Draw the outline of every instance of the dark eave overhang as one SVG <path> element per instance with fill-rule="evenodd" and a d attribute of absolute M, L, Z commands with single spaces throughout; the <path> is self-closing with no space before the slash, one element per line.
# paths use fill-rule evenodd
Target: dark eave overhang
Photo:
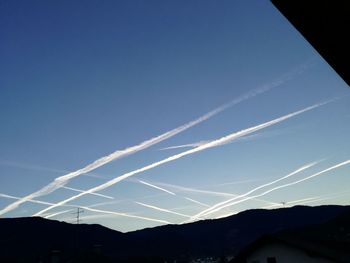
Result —
<path fill-rule="evenodd" d="M 350 44 L 350 0 L 270 0 L 274 5 L 318 52 L 350 87 L 350 58 L 349 54 Z"/>

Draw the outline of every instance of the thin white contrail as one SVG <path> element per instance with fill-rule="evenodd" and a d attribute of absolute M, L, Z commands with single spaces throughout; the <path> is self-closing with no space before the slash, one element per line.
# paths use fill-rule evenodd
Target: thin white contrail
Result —
<path fill-rule="evenodd" d="M 37 191 L 30 194 L 0 210 L 0 216 L 16 208 L 23 203 L 41 196 L 46 195 L 54 191 L 68 183 L 72 179 L 83 174 L 90 172 L 112 161 L 132 154 L 150 147 L 151 146 L 170 138 L 198 124 L 207 120 L 225 110 L 244 101 L 281 85 L 285 82 L 289 80 L 294 76 L 304 71 L 307 68 L 303 65 L 295 70 L 287 73 L 277 80 L 250 91 L 231 101 L 207 113 L 196 119 L 174 129 L 136 145 L 122 150 L 118 150 L 108 155 L 98 159 L 82 168 L 59 177 L 58 177 L 48 184 Z"/>
<path fill-rule="evenodd" d="M 66 189 L 71 190 L 77 192 L 84 192 L 84 190 L 74 188 L 65 186 L 60 187 Z M 109 199 L 113 199 L 115 198 L 107 195 L 96 193 L 91 193 L 91 195 L 93 195 L 103 197 Z"/>
<path fill-rule="evenodd" d="M 274 187 L 262 193 L 257 195 L 251 196 L 245 198 L 234 202 L 228 203 L 217 208 L 213 210 L 212 210 L 208 213 L 206 215 L 216 212 L 226 207 L 228 207 L 236 204 L 241 203 L 254 198 L 263 196 L 269 193 L 279 189 L 294 185 L 310 179 L 314 177 L 318 176 L 322 174 L 338 168 L 342 166 L 346 165 L 350 163 L 350 160 L 348 160 L 328 168 L 317 173 L 311 175 L 302 179 L 289 183 Z"/>
<path fill-rule="evenodd" d="M 191 188 L 168 184 L 163 183 L 164 184 L 162 185 L 167 185 L 176 189 L 180 189 L 180 191 L 185 191 L 196 192 L 214 195 L 225 196 L 237 196 L 237 195 L 229 193 L 216 192 L 204 190 L 195 189 Z M 149 186 L 160 190 L 171 194 L 185 199 L 191 202 L 201 205 L 201 206 L 210 207 L 208 204 L 205 204 L 197 200 L 194 200 L 194 199 L 182 196 L 179 196 L 179 195 L 175 193 L 160 187 L 153 184 L 142 181 L 144 184 Z M 259 199 L 256 200 L 269 203 L 271 203 L 271 202 Z M 162 184 L 162 183 L 156 183 L 158 184 Z M 232 184 L 234 183 L 230 183 L 228 184 Z"/>
<path fill-rule="evenodd" d="M 86 210 L 93 211 L 91 212 L 96 212 L 100 213 L 109 214 L 126 217 L 140 219 L 150 221 L 167 224 L 172 224 L 168 221 L 162 220 L 146 217 L 138 216 L 130 214 L 122 213 L 111 211 L 102 210 L 89 207 L 83 206 L 79 206 L 82 208 Z"/>
<path fill-rule="evenodd" d="M 150 183 L 144 182 L 146 181 L 138 180 L 139 183 L 146 185 L 159 190 L 167 193 L 172 195 L 176 195 L 176 194 L 170 191 L 160 187 L 152 184 Z"/>
<path fill-rule="evenodd" d="M 142 206 L 153 209 L 155 210 L 164 212 L 177 215 L 188 218 L 192 217 L 189 215 L 187 215 L 180 213 L 170 210 L 166 209 L 151 205 L 140 202 L 134 202 Z"/>
<path fill-rule="evenodd" d="M 133 215 L 125 213 L 120 213 L 112 211 L 103 210 L 97 209 L 87 206 L 78 206 L 83 209 L 87 210 L 100 213 L 116 215 L 126 217 L 135 218 L 150 221 L 161 223 L 170 224 L 170 222 L 163 220 Z M 40 204 L 47 205 L 51 206 L 56 204 L 48 202 L 31 199 L 28 202 Z M 68 210 L 60 211 L 56 213 L 50 214 L 43 217 L 47 219 L 73 210 L 71 209 Z M 21 198 L 17 197 L 0 193 L 0 197 L 6 198 L 19 200 Z M 77 206 L 69 205 L 64 205 L 67 206 L 71 207 L 75 207 Z"/>
<path fill-rule="evenodd" d="M 189 155 L 202 151 L 206 149 L 214 147 L 219 146 L 227 142 L 254 132 L 263 129 L 281 122 L 293 117 L 301 114 L 326 104 L 331 101 L 326 101 L 328 102 L 319 103 L 289 114 L 283 116 L 267 122 L 233 133 L 193 149 L 188 150 L 178 154 L 176 154 L 162 160 L 132 171 L 115 178 L 100 185 L 92 188 L 84 192 L 71 197 L 60 202 L 55 205 L 40 211 L 35 214 L 37 216 L 50 210 L 51 209 L 67 203 L 71 201 L 79 198 L 90 193 L 102 190 L 111 186 L 130 177 L 143 172 L 154 168 L 164 164 L 170 162 L 174 161 L 183 157 Z"/>
<path fill-rule="evenodd" d="M 231 185 L 243 184 L 248 183 L 255 182 L 259 181 L 266 180 L 266 178 L 255 178 L 253 179 L 240 180 L 238 181 L 228 182 L 212 185 L 209 186 L 212 187 L 217 187 Z"/>
<path fill-rule="evenodd" d="M 53 173 L 58 173 L 63 174 L 68 172 L 67 170 L 57 169 L 47 167 L 43 166 L 29 164 L 19 163 L 20 162 L 6 161 L 0 160 L 0 165 L 2 165 L 19 168 L 28 170 L 37 171 L 41 171 Z M 95 173 L 87 173 L 86 176 L 101 179 L 103 179 L 104 178 L 100 175 Z"/>
<path fill-rule="evenodd" d="M 211 141 L 209 140 L 205 140 L 201 141 L 193 143 L 179 145 L 166 147 L 164 148 L 159 149 L 161 150 L 168 150 L 172 149 L 187 148 L 192 148 L 200 146 L 209 142 Z"/>
<path fill-rule="evenodd" d="M 209 206 L 205 204 L 196 200 L 189 198 L 181 196 L 180 196 L 177 194 L 161 187 L 155 185 L 141 180 L 139 180 L 137 181 L 143 184 L 159 190 L 175 196 L 183 198 L 191 202 L 198 204 L 202 206 L 207 206 L 207 207 Z"/>
<path fill-rule="evenodd" d="M 69 210 L 60 211 L 55 213 L 50 214 L 46 216 L 43 217 L 47 219 L 48 219 L 59 215 L 73 211 L 73 209 L 69 209 Z"/>
<path fill-rule="evenodd" d="M 236 211 L 232 212 L 220 215 L 214 218 L 214 219 L 218 219 L 228 217 L 234 215 L 238 213 L 239 212 Z"/>
<path fill-rule="evenodd" d="M 221 192 L 206 190 L 195 188 L 186 187 L 172 184 L 163 183 L 157 182 L 158 186 L 159 185 L 170 187 L 176 189 L 180 192 L 189 192 L 198 193 L 223 197 L 234 197 L 239 196 L 236 194 L 224 192 Z M 261 179 L 259 180 L 255 179 L 253 180 L 245 180 L 233 182 L 225 183 L 214 185 L 211 186 L 213 187 L 218 186 L 222 186 L 249 182 L 260 181 Z M 277 203 L 257 198 L 254 200 L 271 204 L 277 204 Z M 204 205 L 208 207 L 210 206 L 208 205 Z"/>
<path fill-rule="evenodd" d="M 53 203 L 42 201 L 32 199 L 28 202 L 39 204 L 46 205 L 50 205 L 48 206 L 54 205 Z M 14 196 L 1 193 L 0 192 L 0 197 L 6 198 L 9 199 L 20 200 L 21 198 L 22 197 L 18 197 Z M 68 206 L 72 206 L 70 205 L 65 205 Z"/>
<path fill-rule="evenodd" d="M 231 193 L 221 192 L 206 190 L 195 188 L 186 187 L 172 184 L 157 182 L 158 185 L 167 186 L 165 187 L 170 187 L 177 190 L 181 192 L 189 192 L 200 193 L 209 195 L 220 196 L 229 197 L 236 196 L 236 195 Z"/>
<path fill-rule="evenodd" d="M 81 208 L 90 211 L 94 212 L 103 213 L 105 217 L 106 216 L 121 216 L 125 217 L 141 219 L 143 220 L 157 222 L 169 224 L 170 222 L 163 220 L 139 216 L 134 215 L 129 213 L 122 213 L 111 211 L 104 210 L 92 208 L 92 206 L 78 206 Z M 50 218 L 73 210 L 71 208 L 70 210 L 66 210 L 55 213 L 44 217 L 45 218 Z"/>
<path fill-rule="evenodd" d="M 258 134 L 254 134 L 242 137 L 232 142 L 245 141 L 250 141 L 263 138 L 268 138 L 278 134 L 279 136 L 280 132 L 270 132 L 270 134 L 264 133 Z M 159 149 L 160 150 L 167 150 L 183 148 L 194 148 L 210 142 L 210 140 L 203 140 L 197 142 L 179 145 L 171 146 Z M 231 142 L 226 142 L 229 143 L 233 143 Z"/>
<path fill-rule="evenodd" d="M 268 183 L 263 184 L 245 193 L 234 197 L 224 201 L 216 204 L 209 208 L 195 215 L 190 219 L 194 220 L 198 219 L 196 218 L 198 217 L 206 215 L 212 213 L 212 211 L 217 211 L 217 209 L 226 204 L 233 202 L 233 201 L 247 196 L 252 193 L 257 191 L 258 190 L 276 183 L 287 178 L 297 174 L 317 164 L 319 162 L 314 162 L 303 166 L 292 172 L 278 179 L 272 181 Z"/>
<path fill-rule="evenodd" d="M 286 202 L 286 205 L 294 204 L 298 202 L 296 201 L 299 201 L 298 204 L 312 203 L 321 201 L 333 199 L 349 194 L 350 191 L 343 191 L 341 192 L 333 193 L 331 194 L 327 194 L 316 197 L 306 198 L 304 199 Z M 265 208 L 272 208 L 272 206 L 268 206 L 266 207 L 262 207 Z M 282 207 L 282 204 L 278 204 L 281 205 Z"/>
<path fill-rule="evenodd" d="M 193 198 L 184 197 L 185 199 L 194 203 L 198 204 L 202 206 L 209 207 L 209 205 L 199 201 L 192 199 Z"/>

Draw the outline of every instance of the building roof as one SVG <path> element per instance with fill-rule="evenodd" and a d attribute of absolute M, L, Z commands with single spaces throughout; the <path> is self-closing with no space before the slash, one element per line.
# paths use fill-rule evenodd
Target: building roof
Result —
<path fill-rule="evenodd" d="M 346 211 L 346 212 L 325 223 L 307 226 L 299 228 L 284 230 L 271 235 L 267 235 L 263 236 L 240 251 L 238 255 L 230 262 L 235 263 L 239 263 L 244 262 L 247 257 L 256 250 L 266 244 L 277 243 L 283 244 L 287 246 L 301 250 L 307 253 L 308 255 L 322 257 L 340 263 L 350 263 L 350 211 Z"/>
<path fill-rule="evenodd" d="M 292 237 L 275 235 L 267 235 L 260 238 L 243 249 L 230 263 L 245 263 L 248 256 L 256 250 L 264 245 L 274 243 L 278 243 L 283 244 L 292 248 L 298 249 L 303 251 L 307 254 L 312 257 L 321 257 L 336 262 L 342 263 L 346 263 L 350 262 L 350 254 L 348 250 L 349 244 L 340 242 L 335 243 L 333 242 L 313 242 Z"/>
<path fill-rule="evenodd" d="M 274 5 L 304 37 L 317 51 L 327 62 L 343 79 L 350 86 L 350 69 L 349 65 L 350 57 L 350 40 L 349 36 L 350 14 L 350 1 L 346 0 L 339 0 L 335 1 L 331 0 L 305 1 L 295 0 L 270 0 Z"/>

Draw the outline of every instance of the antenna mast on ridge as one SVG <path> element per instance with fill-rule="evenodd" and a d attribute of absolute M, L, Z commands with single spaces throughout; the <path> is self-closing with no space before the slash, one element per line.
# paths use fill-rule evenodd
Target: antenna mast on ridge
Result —
<path fill-rule="evenodd" d="M 77 210 L 78 211 L 72 214 L 76 214 L 76 224 L 79 224 L 82 220 L 80 218 L 80 214 L 84 212 L 84 210 L 79 207 L 78 206 Z"/>

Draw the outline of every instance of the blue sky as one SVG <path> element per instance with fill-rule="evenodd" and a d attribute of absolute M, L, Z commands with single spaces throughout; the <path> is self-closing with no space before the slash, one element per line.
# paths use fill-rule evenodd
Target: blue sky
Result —
<path fill-rule="evenodd" d="M 2 1 L 0 9 L 1 58 L 0 65 L 0 123 L 0 209 L 4 209 L 16 200 L 3 196 L 8 195 L 21 198 L 41 189 L 58 177 L 77 170 L 112 152 L 133 146 L 185 124 L 253 90 L 261 90 L 259 94 L 252 96 L 204 121 L 169 138 L 126 157 L 113 161 L 70 180 L 65 186 L 85 191 L 122 175 L 192 148 L 162 149 L 168 147 L 214 140 L 235 132 L 249 128 L 328 100 L 338 99 L 223 145 L 203 150 L 135 175 L 98 192 L 114 199 L 88 194 L 66 204 L 71 206 L 55 207 L 42 216 L 72 222 L 72 210 L 54 217 L 54 213 L 73 209 L 78 206 L 88 207 L 105 202 L 110 203 L 92 207 L 103 211 L 116 212 L 175 223 L 180 223 L 207 208 L 281 177 L 315 161 L 319 163 L 286 180 L 292 182 L 324 170 L 349 159 L 350 101 L 348 86 L 274 7 L 269 1 L 62 1 L 55 3 L 43 1 Z M 273 203 L 307 201 L 309 205 L 349 203 L 349 165 L 344 165 L 306 181 L 274 191 L 256 199 L 251 199 L 210 214 L 205 218 L 213 218 L 252 208 L 273 207 Z M 83 220 L 87 223 L 98 223 L 122 231 L 126 231 L 164 224 L 160 222 L 93 211 L 85 210 Z M 49 206 L 44 204 L 26 202 L 0 216 L 5 217 L 31 216 Z M 71 190 L 60 188 L 35 199 L 55 204 L 78 193 Z M 138 182 L 140 180 L 171 191 L 174 195 Z M 139 203 L 168 210 L 167 212 L 144 206 Z"/>

